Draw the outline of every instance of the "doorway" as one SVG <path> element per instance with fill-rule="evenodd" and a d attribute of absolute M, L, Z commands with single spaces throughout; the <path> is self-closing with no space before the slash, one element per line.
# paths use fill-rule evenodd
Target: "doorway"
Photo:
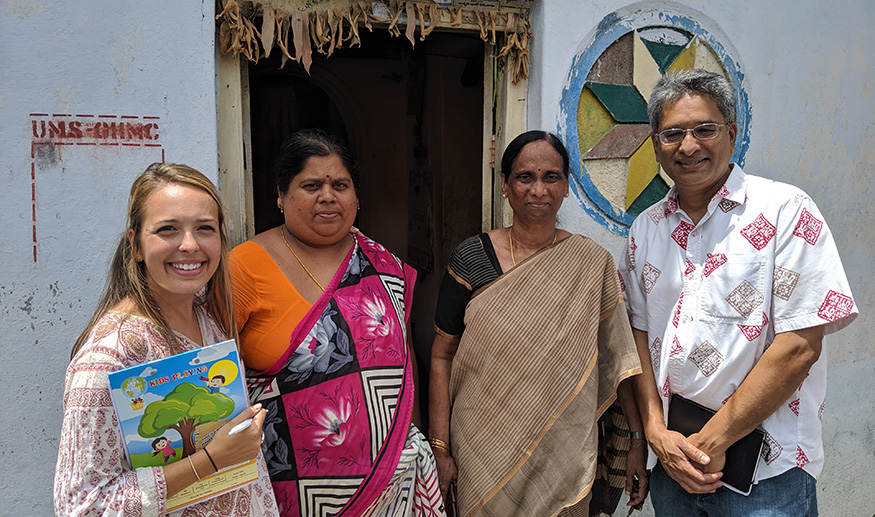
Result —
<path fill-rule="evenodd" d="M 279 55 L 248 65 L 249 121 L 251 140 L 252 206 L 255 234 L 281 224 L 272 173 L 273 161 L 283 140 L 297 130 L 316 126 L 348 140 L 361 171 L 359 197 L 362 206 L 356 224 L 364 233 L 419 270 L 410 324 L 419 368 L 420 394 L 426 396 L 434 313 L 439 286 L 452 250 L 464 239 L 481 231 L 484 187 L 484 42 L 474 33 L 435 32 L 412 48 L 405 38 L 391 37 L 387 31 L 363 32 L 360 47 L 337 50 L 330 58 L 315 54 L 309 75 L 294 61 L 281 69 Z"/>

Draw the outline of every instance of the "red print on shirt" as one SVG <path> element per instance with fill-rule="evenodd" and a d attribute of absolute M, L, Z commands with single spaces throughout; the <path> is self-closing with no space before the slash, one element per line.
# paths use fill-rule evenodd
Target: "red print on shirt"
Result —
<path fill-rule="evenodd" d="M 704 265 L 703 273 L 706 278 L 712 273 L 719 267 L 727 262 L 727 258 L 725 254 L 707 254 L 708 257 Z"/>
<path fill-rule="evenodd" d="M 748 341 L 752 341 L 759 337 L 761 333 L 761 327 L 753 325 L 744 325 L 738 324 L 737 326 Z"/>
<path fill-rule="evenodd" d="M 835 321 L 849 315 L 853 309 L 854 303 L 853 299 L 846 295 L 830 290 L 827 294 L 818 312 L 818 316 L 827 321 Z"/>
<path fill-rule="evenodd" d="M 686 261 L 686 268 L 684 272 L 685 277 L 686 276 L 695 271 L 696 267 L 695 266 L 689 259 L 685 259 Z"/>
<path fill-rule="evenodd" d="M 723 360 L 723 355 L 707 341 L 704 341 L 691 352 L 689 358 L 700 370 L 703 375 L 707 377 L 716 372 Z"/>
<path fill-rule="evenodd" d="M 628 271 L 634 271 L 636 266 L 635 259 L 635 252 L 637 248 L 634 237 L 630 238 L 630 243 L 626 251 L 625 261 L 626 265 Z"/>
<path fill-rule="evenodd" d="M 750 242 L 752 246 L 758 250 L 762 250 L 776 234 L 776 229 L 761 213 L 753 222 L 741 230 L 741 234 Z"/>
<path fill-rule="evenodd" d="M 684 349 L 683 348 L 680 344 L 676 336 L 673 341 L 671 350 L 670 351 L 670 356 L 675 356 L 683 353 Z"/>
<path fill-rule="evenodd" d="M 766 432 L 765 437 L 764 446 L 762 450 L 761 455 L 768 465 L 770 464 L 782 454 L 783 448 L 770 434 Z"/>
<path fill-rule="evenodd" d="M 797 389 L 797 391 L 801 390 L 805 380 L 806 379 L 809 377 L 810 373 L 806 373 L 806 375 L 800 383 Z"/>
<path fill-rule="evenodd" d="M 671 234 L 673 240 L 682 248 L 686 250 L 689 236 L 690 232 L 696 227 L 684 221 L 681 221 Z"/>
<path fill-rule="evenodd" d="M 654 372 L 659 371 L 661 352 L 661 339 L 658 337 L 650 344 L 649 349 Z"/>
<path fill-rule="evenodd" d="M 665 214 L 666 218 L 669 214 L 675 213 L 678 209 L 678 204 L 677 199 L 673 197 L 669 197 L 666 203 Z"/>
<path fill-rule="evenodd" d="M 746 338 L 750 341 L 755 340 L 761 333 L 762 329 L 764 329 L 768 323 L 768 318 L 764 312 L 762 314 L 762 323 L 760 326 L 752 325 L 737 325 Z"/>
<path fill-rule="evenodd" d="M 811 245 L 817 244 L 816 243 L 823 227 L 823 223 L 804 208 L 803 207 L 802 213 L 793 232 L 794 235 L 802 238 Z"/>
<path fill-rule="evenodd" d="M 657 226 L 665 216 L 665 209 L 657 204 L 650 208 L 647 213 L 651 220 Z"/>
<path fill-rule="evenodd" d="M 654 286 L 660 275 L 661 271 L 657 268 L 648 262 L 646 262 L 642 269 L 642 279 L 645 286 L 645 291 L 649 294 Z"/>
<path fill-rule="evenodd" d="M 796 465 L 800 468 L 804 467 L 810 461 L 807 456 L 801 448 L 797 445 Z"/>
<path fill-rule="evenodd" d="M 718 203 L 718 207 L 725 213 L 727 213 L 731 211 L 741 204 L 732 200 L 725 198 Z"/>
<path fill-rule="evenodd" d="M 672 321 L 673 327 L 677 328 L 679 324 L 680 315 L 683 301 L 684 293 L 682 292 L 679 298 L 674 315 Z"/>
<path fill-rule="evenodd" d="M 784 300 L 788 300 L 794 291 L 801 274 L 789 269 L 776 265 L 774 269 L 773 280 L 773 294 L 778 297 Z"/>

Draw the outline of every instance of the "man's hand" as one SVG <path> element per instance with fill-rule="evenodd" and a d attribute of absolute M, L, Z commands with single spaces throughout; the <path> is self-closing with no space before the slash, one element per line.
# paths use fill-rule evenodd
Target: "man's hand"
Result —
<path fill-rule="evenodd" d="M 700 465 L 699 468 L 704 472 L 708 473 L 717 472 L 721 472 L 725 464 L 725 451 L 709 451 L 705 454 L 710 458 L 710 462 L 706 465 Z M 698 449 L 702 450 L 706 450 L 701 442 L 699 433 L 694 433 L 687 438 L 688 442 Z"/>
<path fill-rule="evenodd" d="M 680 433 L 668 430 L 664 430 L 654 433 L 650 431 L 647 435 L 650 444 L 666 472 L 689 493 L 712 493 L 723 484 L 719 479 L 723 476 L 721 471 L 711 471 L 718 462 L 712 462 L 712 458 L 696 447 Z M 721 469 L 725 458 L 721 455 L 719 463 Z"/>

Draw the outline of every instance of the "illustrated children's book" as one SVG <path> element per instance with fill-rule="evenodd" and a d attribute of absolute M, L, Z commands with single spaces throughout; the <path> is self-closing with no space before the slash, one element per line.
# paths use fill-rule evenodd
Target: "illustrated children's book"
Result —
<path fill-rule="evenodd" d="M 218 429 L 248 406 L 248 400 L 235 340 L 231 340 L 109 373 L 109 383 L 112 401 L 120 426 L 128 459 L 132 468 L 163 465 L 182 460 L 205 446 L 216 432 L 228 432 L 229 427 Z M 258 476 L 255 459 L 244 463 L 228 467 L 210 475 L 201 474 L 202 480 L 191 485 L 167 500 L 166 508 L 168 512 L 211 498 L 255 480 Z"/>

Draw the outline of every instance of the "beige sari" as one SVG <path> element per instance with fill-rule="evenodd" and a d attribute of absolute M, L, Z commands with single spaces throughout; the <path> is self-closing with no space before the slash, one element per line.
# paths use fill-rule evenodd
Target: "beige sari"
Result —
<path fill-rule="evenodd" d="M 588 515 L 588 498 L 596 472 L 598 419 L 616 398 L 616 388 L 621 380 L 642 372 L 621 295 L 616 267 L 609 253 L 586 237 L 573 235 L 529 258 L 475 293 L 466 309 L 464 333 L 452 365 L 450 392 L 452 401 L 451 442 L 459 471 L 457 485 L 460 515 L 507 516 Z"/>

